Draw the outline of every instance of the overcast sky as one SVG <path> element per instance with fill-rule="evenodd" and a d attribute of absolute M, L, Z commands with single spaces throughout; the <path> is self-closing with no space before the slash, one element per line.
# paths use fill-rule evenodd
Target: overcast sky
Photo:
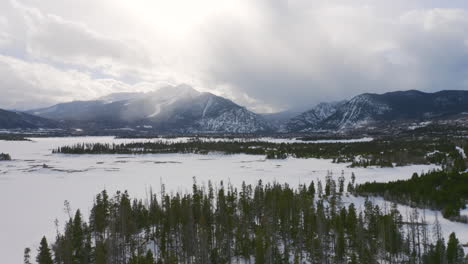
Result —
<path fill-rule="evenodd" d="M 360 93 L 415 89 L 430 91 L 449 89 L 468 89 L 468 5 L 466 0 L 391 0 L 322 0 L 130 0 L 1 0 L 0 5 L 0 108 L 15 109 L 29 109 L 66 101 L 93 99 L 113 92 L 134 91 L 149 91 L 168 84 L 186 83 L 202 91 L 209 91 L 229 98 L 258 112 L 268 112 L 294 108 L 307 108 L 321 101 L 341 100 Z"/>

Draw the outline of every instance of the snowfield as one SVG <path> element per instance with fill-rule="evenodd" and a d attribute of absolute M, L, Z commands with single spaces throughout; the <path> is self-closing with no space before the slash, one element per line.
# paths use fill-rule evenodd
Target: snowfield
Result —
<path fill-rule="evenodd" d="M 417 165 L 393 168 L 347 168 L 347 164 L 334 164 L 330 160 L 318 159 L 304 159 L 266 160 L 264 156 L 210 154 L 206 155 L 184 154 L 111 155 L 78 155 L 52 154 L 51 150 L 60 146 L 86 142 L 117 143 L 140 141 L 145 142 L 149 139 L 115 139 L 111 137 L 70 137 L 68 138 L 34 138 L 30 141 L 0 141 L 0 152 L 10 153 L 13 161 L 0 162 L 0 206 L 3 217 L 0 217 L 0 247 L 3 263 L 21 263 L 24 247 L 30 247 L 35 255 L 41 236 L 46 235 L 50 242 L 54 241 L 55 233 L 54 219 L 59 219 L 59 228 L 63 228 L 64 222 L 67 218 L 63 205 L 65 200 L 69 201 L 73 210 L 80 209 L 86 219 L 95 195 L 105 189 L 112 195 L 118 190 L 128 190 L 131 197 L 146 198 L 151 188 L 155 192 L 159 192 L 162 183 L 168 192 L 190 192 L 194 176 L 198 184 L 205 184 L 211 180 L 216 186 L 220 181 L 229 182 L 238 187 L 243 181 L 254 185 L 257 181 L 287 183 L 295 188 L 298 184 L 320 179 L 324 182 L 327 171 L 332 171 L 335 179 L 343 172 L 347 182 L 354 171 L 357 184 L 369 181 L 384 182 L 411 177 L 412 173 L 437 169 L 436 165 Z M 439 220 L 446 235 L 454 231 L 462 243 L 468 243 L 468 225 L 451 222 L 439 216 Z M 364 198 L 347 197 L 344 202 L 354 202 L 358 208 L 363 204 Z M 426 210 L 427 223 L 433 224 L 437 212 Z M 411 209 L 405 206 L 399 207 L 403 216 Z M 380 198 L 373 199 L 384 206 L 385 202 Z M 182 141 L 188 138 L 177 138 L 170 141 Z"/>

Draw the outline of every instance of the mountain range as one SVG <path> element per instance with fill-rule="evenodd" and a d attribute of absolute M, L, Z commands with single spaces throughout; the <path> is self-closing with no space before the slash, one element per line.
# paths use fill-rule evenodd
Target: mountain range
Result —
<path fill-rule="evenodd" d="M 186 133 L 255 133 L 271 131 L 270 124 L 261 116 L 246 109 L 225 98 L 209 93 L 202 93 L 186 85 L 162 88 L 154 92 L 135 94 L 131 93 L 125 94 L 116 94 L 104 97 L 94 101 L 77 101 L 59 104 L 46 108 L 31 110 L 27 113 L 62 122 L 67 122 L 73 126 L 97 129 L 110 129 L 127 128 L 149 130 L 159 132 Z"/>
<path fill-rule="evenodd" d="M 55 128 L 59 128 L 60 124 L 57 122 L 49 119 L 43 118 L 25 113 L 21 112 L 13 111 L 7 111 L 0 108 L 0 129 L 26 129 Z"/>
<path fill-rule="evenodd" d="M 336 103 L 323 103 L 291 120 L 286 126 L 288 132 L 333 131 L 347 131 L 359 129 L 368 130 L 372 128 L 380 128 L 388 126 L 399 126 L 406 125 L 415 126 L 413 124 L 453 120 L 468 112 L 468 91 L 451 91 L 447 90 L 434 93 L 429 93 L 413 90 L 407 91 L 400 91 L 381 94 L 375 94 L 367 93 L 356 96 L 350 100 Z"/>
<path fill-rule="evenodd" d="M 225 98 L 209 93 L 202 93 L 187 85 L 165 87 L 153 92 L 143 93 L 121 93 L 113 94 L 90 101 L 76 101 L 54 105 L 46 108 L 30 110 L 24 113 L 4 110 L 0 110 L 0 128 L 7 129 L 17 128 L 24 129 L 51 128 L 74 128 L 87 131 L 111 130 L 143 131 L 157 133 L 296 133 L 363 131 L 390 127 L 408 128 L 423 123 L 458 120 L 468 112 L 468 91 L 453 91 L 447 90 L 434 93 L 427 93 L 415 90 L 391 92 L 382 94 L 367 93 L 358 95 L 346 101 L 320 103 L 303 113 L 287 112 L 272 114 L 257 114 Z"/>

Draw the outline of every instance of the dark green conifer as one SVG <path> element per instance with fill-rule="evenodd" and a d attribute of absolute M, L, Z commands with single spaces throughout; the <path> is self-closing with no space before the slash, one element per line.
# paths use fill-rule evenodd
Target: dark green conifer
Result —
<path fill-rule="evenodd" d="M 51 252 L 46 239 L 45 236 L 41 239 L 39 250 L 38 248 L 38 254 L 36 258 L 36 260 L 38 263 L 39 264 L 53 264 L 53 262 Z"/>

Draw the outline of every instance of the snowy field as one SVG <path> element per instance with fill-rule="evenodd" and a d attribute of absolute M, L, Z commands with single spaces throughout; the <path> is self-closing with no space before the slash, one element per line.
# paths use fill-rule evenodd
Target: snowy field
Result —
<path fill-rule="evenodd" d="M 35 252 L 42 235 L 46 235 L 52 243 L 55 233 L 54 219 L 58 218 L 61 229 L 66 218 L 63 205 L 65 200 L 69 201 L 73 210 L 81 209 L 86 218 L 94 196 L 105 188 L 111 194 L 118 190 L 128 190 L 132 197 L 146 198 L 151 187 L 156 193 L 163 182 L 168 192 L 190 192 L 194 176 L 199 184 L 205 184 L 210 180 L 216 185 L 222 180 L 238 186 L 243 182 L 254 184 L 261 179 L 265 182 L 287 183 L 293 186 L 319 179 L 324 180 L 329 169 L 337 179 L 343 169 L 346 180 L 350 179 L 351 172 L 355 173 L 357 183 L 372 181 L 383 182 L 411 177 L 413 172 L 421 172 L 436 168 L 434 165 L 418 165 L 394 168 L 347 168 L 347 164 L 333 164 L 330 160 L 310 159 L 265 160 L 264 156 L 211 154 L 207 155 L 181 154 L 115 155 L 77 155 L 51 154 L 51 150 L 60 146 L 85 142 L 118 143 L 138 141 L 148 141 L 148 139 L 115 139 L 111 137 L 82 137 L 78 138 L 35 138 L 30 141 L 0 141 L 0 152 L 10 153 L 13 161 L 0 162 L 0 207 L 2 214 L 0 218 L 0 253 L 3 263 L 21 263 L 25 246 L 30 248 Z M 439 216 L 445 234 L 455 231 L 462 243 L 468 243 L 468 225 L 448 221 Z M 436 212 L 426 211 L 427 223 L 433 223 Z M 358 207 L 364 202 L 362 198 L 345 198 L 347 202 L 355 202 Z M 401 213 L 405 215 L 409 208 L 400 206 Z M 376 202 L 384 204 L 383 199 L 375 198 Z M 185 139 L 170 139 L 172 142 Z"/>

